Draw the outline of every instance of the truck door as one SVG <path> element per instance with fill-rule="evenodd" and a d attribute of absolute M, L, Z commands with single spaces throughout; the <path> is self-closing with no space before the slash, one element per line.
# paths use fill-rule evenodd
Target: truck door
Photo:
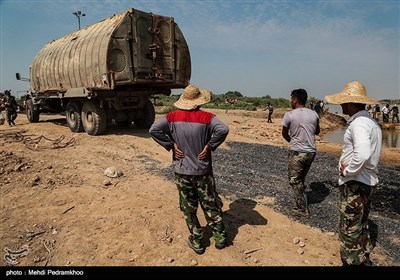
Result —
<path fill-rule="evenodd" d="M 150 13 L 144 13 L 136 11 L 133 16 L 134 26 L 136 29 L 135 39 L 136 43 L 136 53 L 134 48 L 133 58 L 134 72 L 134 80 L 139 83 L 152 83 L 161 84 L 170 83 L 175 81 L 175 72 L 174 43 L 174 33 L 175 24 L 172 17 L 161 16 Z"/>

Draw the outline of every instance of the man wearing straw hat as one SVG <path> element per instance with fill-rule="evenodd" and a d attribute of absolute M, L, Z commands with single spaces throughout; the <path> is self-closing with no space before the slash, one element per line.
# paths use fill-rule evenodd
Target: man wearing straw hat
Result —
<path fill-rule="evenodd" d="M 328 103 L 341 105 L 343 113 L 350 116 L 347 122 L 348 127 L 344 135 L 344 146 L 339 161 L 339 177 L 338 181 L 340 194 L 339 203 L 340 219 L 339 224 L 340 254 L 343 265 L 372 265 L 369 257 L 373 247 L 370 238 L 370 234 L 368 224 L 368 217 L 370 210 L 371 202 L 371 198 L 376 189 L 378 182 L 378 164 L 380 157 L 382 138 L 382 134 L 380 126 L 369 115 L 365 108 L 367 104 L 377 104 L 377 101 L 368 97 L 365 86 L 361 82 L 355 81 L 347 84 L 341 92 L 336 94 L 326 96 L 325 98 Z"/>
<path fill-rule="evenodd" d="M 172 150 L 173 169 L 175 173 L 175 180 L 179 195 L 179 204 L 190 233 L 187 244 L 198 254 L 203 254 L 205 250 L 203 243 L 203 231 L 197 216 L 197 211 L 199 202 L 204 213 L 207 223 L 211 228 L 217 250 L 226 247 L 226 233 L 222 218 L 222 202 L 216 190 L 215 179 L 213 174 L 211 153 L 224 142 L 229 132 L 229 127 L 219 120 L 214 114 L 200 110 L 200 106 L 207 103 L 212 99 L 209 91 L 197 87 L 192 84 L 185 88 L 178 101 L 173 104 L 179 109 L 169 113 L 151 126 L 149 133 L 155 141 L 167 150 Z"/>

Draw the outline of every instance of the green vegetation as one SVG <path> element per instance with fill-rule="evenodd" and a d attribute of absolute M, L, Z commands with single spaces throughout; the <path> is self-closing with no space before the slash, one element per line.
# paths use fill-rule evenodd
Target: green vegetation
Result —
<path fill-rule="evenodd" d="M 255 111 L 258 109 L 266 109 L 268 103 L 270 103 L 275 109 L 280 108 L 290 108 L 290 100 L 283 98 L 273 98 L 268 95 L 261 97 L 249 97 L 243 96 L 240 92 L 236 91 L 230 91 L 224 94 L 212 94 L 211 102 L 202 106 L 203 108 L 222 109 Z M 168 96 L 162 95 L 153 96 L 153 103 L 157 106 L 164 106 L 165 108 L 157 113 L 161 114 L 165 114 L 176 109 L 173 105 L 179 98 L 179 95 L 174 95 Z M 400 100 L 380 100 L 381 103 L 400 104 Z M 315 104 L 320 100 L 314 97 L 309 97 L 306 105 L 308 108 L 311 101 Z"/>
<path fill-rule="evenodd" d="M 240 92 L 236 91 L 229 91 L 228 93 L 222 94 L 217 95 L 212 93 L 211 102 L 203 106 L 204 108 L 223 109 L 238 109 L 242 110 L 255 111 L 258 109 L 266 109 L 268 102 L 275 108 L 290 108 L 290 102 L 288 99 L 280 98 L 273 98 L 268 95 L 261 97 L 249 97 L 243 96 Z M 157 106 L 164 106 L 166 109 L 158 113 L 164 114 L 176 109 L 172 104 L 179 99 L 179 95 L 163 96 L 165 95 L 158 95 L 154 97 L 153 103 Z"/>
<path fill-rule="evenodd" d="M 378 101 L 380 102 L 378 103 L 383 104 L 395 104 L 399 105 L 400 103 L 400 99 L 391 100 L 389 99 L 383 99 Z"/>

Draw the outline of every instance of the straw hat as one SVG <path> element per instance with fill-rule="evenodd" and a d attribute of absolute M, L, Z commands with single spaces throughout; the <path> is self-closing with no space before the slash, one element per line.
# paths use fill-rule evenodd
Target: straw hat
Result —
<path fill-rule="evenodd" d="M 325 97 L 325 99 L 328 103 L 335 104 L 353 103 L 368 104 L 378 104 L 379 102 L 373 99 L 368 97 L 367 94 L 365 86 L 360 82 L 356 81 L 355 81 L 348 83 L 340 93 L 329 95 Z"/>
<path fill-rule="evenodd" d="M 199 106 L 208 103 L 211 99 L 211 95 L 209 91 L 203 89 L 199 89 L 199 88 L 193 85 L 190 85 L 185 88 L 178 101 L 175 102 L 174 105 L 176 107 L 183 110 L 190 110 L 194 109 Z"/>

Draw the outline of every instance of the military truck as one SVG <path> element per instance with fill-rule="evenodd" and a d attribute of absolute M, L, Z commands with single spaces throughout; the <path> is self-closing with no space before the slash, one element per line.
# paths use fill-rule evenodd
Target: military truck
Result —
<path fill-rule="evenodd" d="M 155 119 L 155 109 L 150 97 L 161 94 L 170 95 L 172 89 L 184 88 L 189 84 L 191 73 L 191 62 L 189 49 L 183 34 L 173 17 L 158 15 L 141 11 L 132 8 L 46 44 L 35 57 L 30 68 L 29 80 L 30 86 L 25 102 L 27 119 L 31 122 L 38 122 L 40 114 L 44 112 L 57 113 L 65 112 L 67 124 L 72 132 L 86 131 L 89 135 L 102 135 L 113 121 L 120 126 L 130 126 L 133 122 L 136 128 L 149 128 Z M 22 80 L 20 73 L 16 73 L 17 79 Z"/>

